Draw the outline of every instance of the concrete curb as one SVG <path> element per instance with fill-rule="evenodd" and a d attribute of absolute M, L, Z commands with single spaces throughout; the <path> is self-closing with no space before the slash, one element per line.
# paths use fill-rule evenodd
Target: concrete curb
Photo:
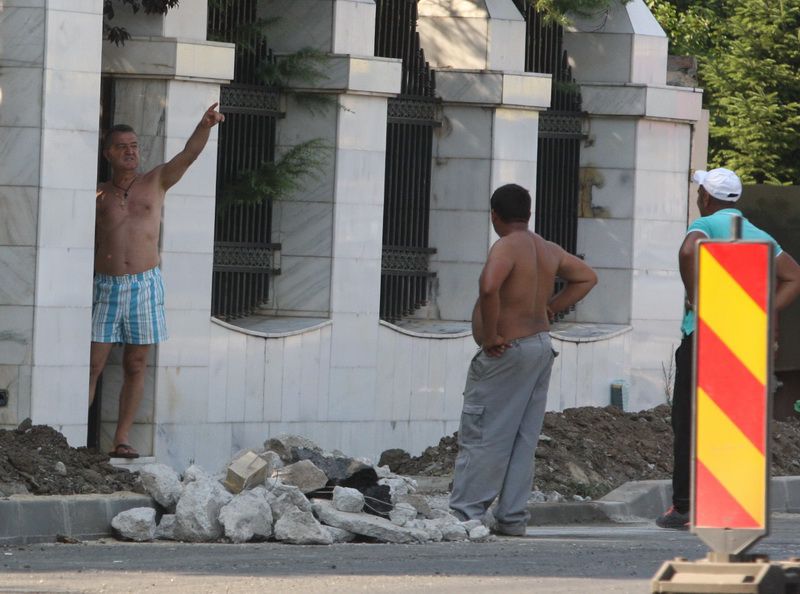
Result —
<path fill-rule="evenodd" d="M 111 536 L 111 519 L 120 512 L 137 507 L 158 507 L 149 496 L 126 492 L 105 495 L 44 496 L 16 495 L 0 500 L 0 545 L 53 542 L 61 535 L 83 540 L 88 540 Z M 671 485 L 669 480 L 628 482 L 597 501 L 554 503 L 530 503 L 528 509 L 531 515 L 529 525 L 534 526 L 612 522 L 651 521 L 671 505 Z M 772 478 L 770 486 L 770 511 L 775 512 L 800 513 L 800 476 Z M 416 477 L 419 494 L 443 494 L 449 491 L 450 477 Z"/>
<path fill-rule="evenodd" d="M 0 500 L 0 544 L 27 544 L 56 541 L 58 535 L 88 540 L 111 536 L 111 519 L 122 511 L 138 507 L 157 507 L 149 496 L 128 492 L 120 492 L 106 495 L 42 496 L 30 495 L 16 495 Z"/>

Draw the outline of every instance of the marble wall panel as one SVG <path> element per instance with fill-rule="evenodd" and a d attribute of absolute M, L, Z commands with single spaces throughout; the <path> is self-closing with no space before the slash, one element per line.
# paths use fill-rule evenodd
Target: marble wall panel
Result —
<path fill-rule="evenodd" d="M 4 407 L 0 407 L 0 428 L 9 429 L 15 428 L 25 418 L 20 413 L 20 403 L 21 397 L 19 376 L 21 366 L 13 365 L 0 365 L 0 389 L 6 390 L 8 394 L 8 404 Z"/>
<path fill-rule="evenodd" d="M 378 329 L 378 357 L 376 371 L 377 382 L 376 405 L 376 420 L 392 420 L 393 396 L 393 379 L 395 372 L 395 360 L 397 343 L 403 339 L 402 335 L 381 325 Z"/>
<path fill-rule="evenodd" d="M 6 89 L 6 93 L 0 93 L 3 108 L 0 112 L 0 126 L 31 127 L 37 127 L 41 125 L 42 115 L 42 72 L 40 68 L 34 67 L 3 67 L 1 76 L 2 88 Z M 15 89 L 9 93 L 8 89 Z"/>
<path fill-rule="evenodd" d="M 455 68 L 473 70 L 487 70 L 488 20 L 484 18 L 455 18 L 432 16 L 427 16 L 421 13 L 417 25 L 417 30 L 427 59 L 433 68 Z"/>
<path fill-rule="evenodd" d="M 593 389 L 596 384 L 603 383 L 597 378 L 593 377 L 593 363 L 598 342 L 590 342 L 588 343 L 576 343 L 577 359 L 575 367 L 572 371 L 575 377 L 576 388 L 575 403 L 576 406 L 583 406 L 592 404 Z M 608 398 L 606 397 L 603 405 L 608 404 Z"/>
<path fill-rule="evenodd" d="M 273 234 L 274 240 L 282 244 L 281 250 L 283 256 L 307 256 L 328 257 L 332 254 L 333 230 L 333 206 L 329 203 L 324 203 L 289 200 L 274 202 L 273 207 L 273 215 L 278 232 Z"/>
<path fill-rule="evenodd" d="M 199 429 L 199 425 L 189 424 L 160 424 L 155 426 L 155 430 L 152 443 L 153 453 L 158 461 L 171 466 L 178 472 L 183 473 L 193 462 L 201 463 L 197 458 L 197 453 L 195 449 L 195 435 Z M 202 450 L 211 449 L 206 446 Z M 206 436 L 205 444 L 209 443 Z"/>
<path fill-rule="evenodd" d="M 576 307 L 575 321 L 581 322 L 598 323 L 623 324 L 629 323 L 631 315 L 632 283 L 630 270 L 623 269 L 595 268 L 598 278 L 598 283 L 592 290 Z"/>
<path fill-rule="evenodd" d="M 687 177 L 690 166 L 691 140 L 691 128 L 685 124 L 650 120 L 639 120 L 636 125 L 637 168 L 654 171 L 685 173 Z"/>
<path fill-rule="evenodd" d="M 245 383 L 243 396 L 244 400 L 244 417 L 246 423 L 262 421 L 263 417 L 263 411 L 266 347 L 266 340 L 260 337 L 246 336 L 246 342 Z M 210 393 L 209 398 L 219 398 L 218 394 Z"/>
<path fill-rule="evenodd" d="M 577 407 L 579 403 L 577 366 L 578 360 L 578 343 L 564 342 L 561 346 L 559 358 L 561 359 L 560 398 L 560 402 L 561 410 Z"/>
<path fill-rule="evenodd" d="M 333 260 L 333 282 L 331 288 L 331 298 L 332 310 L 337 314 L 342 313 L 353 314 L 367 318 L 376 318 L 379 310 L 380 280 L 381 261 L 377 259 L 341 259 Z"/>
<path fill-rule="evenodd" d="M 581 206 L 582 216 L 589 216 L 588 211 L 596 218 L 633 219 L 634 211 L 641 199 L 641 194 L 636 193 L 638 172 L 630 169 L 624 169 L 581 167 Z M 656 193 L 651 189 L 651 193 Z"/>
<path fill-rule="evenodd" d="M 95 209 L 94 192 L 88 189 L 78 190 L 66 190 L 51 188 L 42 188 L 39 192 L 39 230 L 38 245 L 43 248 L 94 250 L 94 231 Z"/>
<path fill-rule="evenodd" d="M 371 97 L 347 94 L 349 95 L 341 95 L 339 99 L 337 148 L 344 150 L 354 150 L 369 151 L 381 153 L 385 151 L 386 145 L 386 104 L 384 100 Z"/>
<path fill-rule="evenodd" d="M 687 218 L 687 202 L 695 201 L 695 193 L 689 194 L 688 172 L 669 172 L 646 170 L 637 170 L 635 174 L 636 186 L 635 216 L 637 220 L 650 220 L 680 222 L 685 225 Z"/>
<path fill-rule="evenodd" d="M 674 320 L 677 324 L 682 317 L 684 298 L 684 288 L 678 271 L 644 270 L 634 270 L 632 280 L 632 305 L 631 318 L 637 321 L 642 320 Z"/>
<path fill-rule="evenodd" d="M 633 36 L 632 49 L 631 82 L 644 84 L 662 86 L 666 84 L 668 45 L 668 40 L 662 32 L 659 36 L 639 35 Z"/>
<path fill-rule="evenodd" d="M 34 297 L 34 287 L 36 268 L 36 248 L 24 246 L 20 247 L 2 246 L 0 250 L 0 293 L 0 306 L 18 306 L 33 305 Z"/>
<path fill-rule="evenodd" d="M 276 132 L 276 147 L 290 147 L 313 140 L 319 141 L 325 145 L 332 147 L 336 144 L 338 100 L 334 95 L 321 95 L 318 100 L 309 105 L 305 98 L 298 98 L 290 94 L 286 99 L 286 111 L 285 116 L 277 121 Z"/>
<path fill-rule="evenodd" d="M 92 131 L 73 131 L 48 128 L 41 131 L 42 141 L 41 160 L 42 164 L 41 179 L 40 183 L 42 188 L 53 188 L 79 190 L 95 190 L 97 181 L 97 148 L 98 142 L 96 129 Z"/>
<path fill-rule="evenodd" d="M 434 285 L 435 302 L 440 314 L 440 319 L 447 320 L 471 320 L 471 313 L 478 294 L 478 281 L 482 268 L 482 264 L 474 263 L 450 263 L 443 265 L 432 263 L 431 269 L 437 273 Z"/>
<path fill-rule="evenodd" d="M 40 6 L 9 6 L 4 10 L 0 12 L 0 38 L 2 42 L 0 54 L 0 65 L 3 69 L 17 67 L 34 67 L 42 65 L 44 60 L 45 40 L 45 10 Z"/>
<path fill-rule="evenodd" d="M 167 91 L 167 82 L 163 80 L 115 79 L 114 84 L 115 93 L 114 124 L 129 124 L 137 131 L 140 149 L 140 171 L 148 171 L 165 161 L 165 138 Z"/>
<path fill-rule="evenodd" d="M 163 214 L 165 230 L 161 243 L 163 252 L 191 252 L 209 254 L 213 254 L 213 244 L 215 217 L 215 198 L 211 196 L 183 195 L 173 189 L 169 192 L 165 201 Z"/>
<path fill-rule="evenodd" d="M 562 370 L 560 353 L 563 348 L 563 343 L 554 339 L 552 343 L 553 349 L 560 354 L 555 358 L 551 372 L 550 382 L 548 388 L 546 411 L 559 411 L 563 409 L 561 401 L 561 380 Z"/>
<path fill-rule="evenodd" d="M 582 362 L 585 366 L 584 372 L 588 370 L 591 380 L 582 399 L 585 405 L 602 407 L 610 404 L 610 385 L 615 376 L 610 365 L 610 358 L 616 354 L 612 348 L 614 339 L 585 343 L 584 349 L 591 352 L 591 361 Z"/>
<path fill-rule="evenodd" d="M 103 22 L 102 15 L 95 12 L 80 12 L 62 11 L 49 8 L 47 14 L 45 60 L 46 68 L 56 70 L 95 73 L 100 72 L 103 39 L 102 30 Z M 75 43 L 79 38 L 82 43 Z"/>
<path fill-rule="evenodd" d="M 521 72 L 525 70 L 525 45 L 526 27 L 525 22 L 519 14 L 520 19 L 509 20 L 493 18 L 489 21 L 488 36 L 488 70 L 501 70 Z"/>
<path fill-rule="evenodd" d="M 670 366 L 674 375 L 674 353 L 681 341 L 680 320 L 663 321 L 642 319 L 637 320 L 630 335 L 632 341 L 635 346 L 630 355 L 630 364 L 635 369 L 649 369 L 662 370 L 670 376 Z"/>
<path fill-rule="evenodd" d="M 431 341 L 425 340 L 412 340 L 411 368 L 411 381 L 410 420 L 427 420 L 427 401 L 431 396 L 432 393 L 428 375 L 428 363 L 430 359 Z"/>
<path fill-rule="evenodd" d="M 238 423 L 231 426 L 231 444 L 232 452 L 238 452 L 242 450 L 247 450 L 260 451 L 268 437 L 269 433 L 269 424 L 265 422 L 256 423 L 254 422 L 246 422 L 244 423 Z"/>
<path fill-rule="evenodd" d="M 86 445 L 87 429 L 87 424 L 70 425 L 64 424 L 60 424 L 53 427 L 64 436 L 71 447 L 80 447 Z"/>
<path fill-rule="evenodd" d="M 335 177 L 335 201 L 339 204 L 346 204 L 357 205 L 362 208 L 368 205 L 378 207 L 382 209 L 384 196 L 385 146 L 379 151 L 373 151 L 350 149 L 336 150 Z M 371 230 L 376 226 L 379 233 L 382 222 L 382 216 L 377 222 L 371 225 Z"/>
<path fill-rule="evenodd" d="M 276 311 L 285 315 L 289 312 L 306 312 L 316 315 L 327 315 L 330 310 L 331 270 L 331 259 L 318 257 L 297 257 L 285 255 L 281 259 L 281 275 L 274 277 L 274 299 Z"/>
<path fill-rule="evenodd" d="M 669 221 L 637 220 L 635 224 L 633 242 L 634 249 L 633 260 L 633 267 L 637 269 L 678 271 L 678 250 L 685 235 L 686 227 L 684 221 Z"/>
<path fill-rule="evenodd" d="M 161 257 L 161 267 L 165 291 L 165 305 L 168 311 L 167 315 L 169 320 L 170 311 L 178 309 L 191 309 L 203 311 L 207 320 L 209 314 L 212 280 L 213 255 L 209 253 L 191 253 L 167 251 L 163 251 Z"/>
<path fill-rule="evenodd" d="M 437 253 L 430 257 L 440 263 L 447 262 L 464 262 L 483 263 L 487 257 L 486 243 L 483 239 L 487 232 L 487 216 L 486 212 L 464 211 L 445 211 L 435 210 L 430 212 L 430 219 L 429 246 L 437 248 Z"/>
<path fill-rule="evenodd" d="M 381 251 L 383 231 L 383 206 L 372 204 L 338 203 L 334 209 L 333 232 L 334 237 L 333 256 L 337 259 L 380 259 Z"/>
<path fill-rule="evenodd" d="M 447 352 L 447 340 L 428 340 L 430 345 L 426 376 L 428 384 L 427 388 L 428 396 L 424 414 L 424 418 L 428 420 L 446 420 L 445 412 L 446 388 L 445 384 L 446 368 L 448 363 Z"/>
<path fill-rule="evenodd" d="M 41 131 L 36 128 L 8 127 L 2 128 L 3 139 L 0 143 L 0 161 L 3 165 L 0 169 L 0 187 L 5 186 L 39 186 L 39 165 L 41 141 Z"/>
<path fill-rule="evenodd" d="M 492 164 L 492 170 L 491 177 L 493 190 L 503 185 L 510 183 L 515 183 L 527 189 L 535 196 L 535 192 L 537 173 L 537 163 L 534 161 L 503 159 L 505 160 L 494 160 Z M 532 205 L 532 213 L 535 214 L 535 205 Z"/>
<path fill-rule="evenodd" d="M 168 37 L 174 37 L 182 39 L 191 39 L 205 41 L 207 36 L 207 13 L 208 5 L 206 0 L 183 0 L 179 6 L 169 11 L 163 18 L 163 36 Z"/>
<path fill-rule="evenodd" d="M 612 219 L 578 218 L 577 252 L 585 255 L 587 264 L 593 267 L 608 268 L 630 268 L 632 260 L 634 223 L 631 219 Z"/>
<path fill-rule="evenodd" d="M 156 380 L 157 388 L 155 404 L 155 420 L 157 424 L 181 422 L 188 423 L 201 423 L 206 421 L 209 395 L 208 389 L 209 373 L 207 367 L 198 367 L 182 366 L 178 367 L 164 366 L 158 366 Z"/>
<path fill-rule="evenodd" d="M 594 33 L 582 31 L 578 33 L 565 32 L 564 39 L 564 48 L 568 54 L 573 76 L 579 82 L 626 83 L 631 81 L 633 35 L 610 35 L 603 33 Z"/>
<path fill-rule="evenodd" d="M 231 332 L 228 335 L 228 358 L 225 399 L 225 421 L 231 423 L 245 421 L 244 410 L 246 350 L 247 335 Z M 215 398 L 222 398 L 222 395 L 214 395 Z"/>
<path fill-rule="evenodd" d="M 328 418 L 333 421 L 367 421 L 375 418 L 376 400 L 376 378 L 374 369 L 350 367 L 336 367 L 332 360 L 330 380 L 329 413 Z M 332 354 L 336 353 L 334 344 Z"/>
<path fill-rule="evenodd" d="M 497 108 L 494 116 L 492 142 L 493 148 L 493 158 L 498 159 L 516 161 L 530 161 L 534 163 L 537 159 L 538 137 L 538 127 L 539 121 L 538 112 L 518 109 L 509 109 Z"/>
<path fill-rule="evenodd" d="M 631 369 L 631 376 L 630 402 L 629 410 L 643 410 L 651 408 L 667 402 L 666 390 L 667 386 L 661 370 L 639 369 Z"/>
<path fill-rule="evenodd" d="M 158 360 L 159 366 L 181 367 L 190 366 L 208 366 L 210 361 L 209 346 L 209 337 L 208 310 L 170 309 L 167 313 L 167 324 L 169 339 L 160 344 Z"/>
<path fill-rule="evenodd" d="M 316 418 L 327 421 L 330 401 L 330 380 L 332 337 L 332 326 L 327 326 L 319 330 L 320 336 L 320 357 L 317 395 L 318 393 L 318 410 Z"/>
<path fill-rule="evenodd" d="M 464 106 L 444 106 L 442 126 L 435 132 L 434 153 L 436 158 L 450 158 L 491 159 L 492 144 L 486 140 L 492 137 L 493 115 L 493 110 L 486 108 L 479 108 Z"/>
<path fill-rule="evenodd" d="M 372 56 L 374 51 L 375 3 L 362 0 L 337 0 L 334 5 L 333 22 L 333 40 L 332 49 L 333 53 Z"/>
<path fill-rule="evenodd" d="M 284 340 L 280 339 L 271 339 L 266 341 L 265 348 L 265 371 L 263 421 L 280 421 L 283 417 L 282 405 L 283 383 Z M 327 418 L 327 409 L 325 409 L 320 418 Z"/>
<path fill-rule="evenodd" d="M 232 331 L 217 324 L 209 322 L 209 395 L 206 419 L 210 422 L 225 422 L 225 405 L 227 390 L 228 344 L 228 335 Z"/>
<path fill-rule="evenodd" d="M 89 359 L 91 316 L 91 307 L 37 307 L 34 326 L 33 357 L 37 365 L 64 366 L 84 366 Z"/>
<path fill-rule="evenodd" d="M 488 216 L 489 210 L 491 161 L 487 159 L 447 158 L 437 156 L 434 160 L 431 183 L 431 210 L 437 210 L 478 211 L 484 213 L 488 225 Z M 438 149 L 436 142 L 433 146 Z"/>
<path fill-rule="evenodd" d="M 91 308 L 92 298 L 92 281 L 94 258 L 94 250 L 83 248 L 62 248 L 40 247 L 37 252 L 36 263 L 36 305 L 47 307 L 64 307 Z M 31 297 L 33 294 L 33 287 L 31 287 Z"/>
<path fill-rule="evenodd" d="M 62 130 L 87 131 L 95 134 L 98 126 L 99 111 L 100 71 L 82 72 L 47 69 L 44 76 L 44 86 L 43 127 L 48 128 L 54 128 Z"/>
<path fill-rule="evenodd" d="M 34 246 L 36 242 L 37 226 L 37 215 L 38 189 L 31 187 L 0 186 L 0 246 Z"/>
<path fill-rule="evenodd" d="M 394 369 L 391 388 L 392 409 L 390 419 L 397 421 L 405 421 L 411 419 L 412 365 L 413 341 L 403 336 L 397 336 L 396 340 L 394 360 Z"/>
<path fill-rule="evenodd" d="M 331 365 L 335 368 L 362 368 L 371 369 L 373 374 L 378 362 L 377 349 L 378 325 L 376 314 L 352 313 L 337 313 L 333 315 L 334 322 L 331 339 Z"/>
<path fill-rule="evenodd" d="M 300 415 L 300 402 L 302 382 L 303 362 L 302 335 L 294 335 L 282 339 L 283 345 L 282 394 L 281 421 L 296 421 L 301 420 Z"/>
<path fill-rule="evenodd" d="M 590 121 L 588 134 L 590 138 L 581 146 L 580 162 L 582 167 L 593 167 L 603 169 L 615 169 L 634 170 L 638 165 L 639 156 L 637 152 L 637 123 L 633 120 L 621 120 L 617 118 L 606 118 L 592 117 Z"/>
<path fill-rule="evenodd" d="M 311 421 L 319 419 L 319 383 L 322 341 L 320 332 L 316 331 L 301 335 L 302 361 L 299 409 L 299 419 Z"/>
<path fill-rule="evenodd" d="M 63 424 L 86 424 L 88 417 L 88 390 L 89 370 L 87 357 L 86 364 L 71 366 L 49 366 L 37 365 L 32 368 L 31 418 L 35 424 L 46 424 L 50 425 Z"/>

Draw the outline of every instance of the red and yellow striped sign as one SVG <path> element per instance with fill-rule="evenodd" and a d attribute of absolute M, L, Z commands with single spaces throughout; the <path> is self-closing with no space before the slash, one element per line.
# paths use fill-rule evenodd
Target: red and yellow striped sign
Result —
<path fill-rule="evenodd" d="M 767 426 L 769 410 L 769 310 L 772 249 L 769 243 L 741 242 L 700 242 L 698 256 L 697 297 L 694 490 L 694 528 L 749 529 L 766 528 L 767 512 L 768 443 Z"/>

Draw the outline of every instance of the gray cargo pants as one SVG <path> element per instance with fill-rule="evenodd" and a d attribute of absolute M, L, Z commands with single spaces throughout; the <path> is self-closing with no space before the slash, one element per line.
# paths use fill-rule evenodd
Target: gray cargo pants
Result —
<path fill-rule="evenodd" d="M 527 502 L 531 494 L 534 470 L 534 456 L 545 411 L 547 392 L 554 355 L 548 332 L 544 332 L 512 341 L 511 346 L 498 358 L 489 357 L 482 350 L 472 359 L 466 383 L 459 435 L 459 451 L 456 461 L 450 508 L 465 519 L 481 519 L 494 500 L 499 497 L 494 513 L 500 528 L 512 529 L 526 526 L 528 521 Z"/>

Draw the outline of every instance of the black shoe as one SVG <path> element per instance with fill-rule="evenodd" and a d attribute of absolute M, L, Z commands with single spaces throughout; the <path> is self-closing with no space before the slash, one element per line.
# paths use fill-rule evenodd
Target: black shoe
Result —
<path fill-rule="evenodd" d="M 682 513 L 676 510 L 675 506 L 671 506 L 667 511 L 656 519 L 655 524 L 661 528 L 678 529 L 688 529 L 690 524 L 690 518 L 689 513 Z"/>

